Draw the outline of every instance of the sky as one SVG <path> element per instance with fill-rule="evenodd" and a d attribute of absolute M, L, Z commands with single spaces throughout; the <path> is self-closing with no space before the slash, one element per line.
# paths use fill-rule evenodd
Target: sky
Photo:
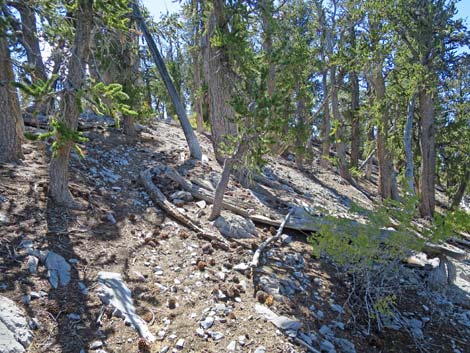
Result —
<path fill-rule="evenodd" d="M 177 12 L 180 8 L 178 1 L 170 0 L 143 0 L 143 2 L 155 19 L 158 19 L 162 13 L 171 12 Z M 470 0 L 462 0 L 457 4 L 458 12 L 458 16 L 466 19 L 466 24 L 470 29 Z"/>

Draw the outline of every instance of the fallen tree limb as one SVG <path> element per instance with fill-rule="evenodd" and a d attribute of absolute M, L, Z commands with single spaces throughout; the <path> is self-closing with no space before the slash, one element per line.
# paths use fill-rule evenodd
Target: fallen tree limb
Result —
<path fill-rule="evenodd" d="M 323 216 L 312 215 L 302 207 L 297 206 L 293 206 L 291 215 L 288 220 L 284 225 L 284 228 L 308 232 L 316 232 L 320 231 L 322 226 L 327 225 L 338 231 L 345 231 L 358 233 L 364 225 L 354 220 L 346 220 L 347 224 L 343 225 L 343 230 L 335 219 L 331 220 Z M 191 193 L 196 199 L 200 199 L 212 204 L 214 199 L 214 193 L 196 185 L 188 181 L 183 177 L 173 168 L 160 163 L 153 170 L 161 176 L 165 176 L 178 184 L 182 189 Z M 273 226 L 280 227 L 283 222 L 277 214 L 269 217 L 254 213 L 254 210 L 249 208 L 254 206 L 241 202 L 237 202 L 237 205 L 229 201 L 225 200 L 221 203 L 223 208 L 241 216 L 250 219 L 255 222 Z M 456 247 L 446 243 L 440 244 L 424 243 L 423 251 L 429 254 L 435 255 L 444 254 L 456 259 L 461 259 L 467 256 L 466 252 Z M 392 230 L 382 230 L 382 237 L 387 237 Z"/>
<path fill-rule="evenodd" d="M 285 226 L 293 212 L 293 210 L 290 210 L 279 227 L 277 233 L 273 236 L 262 242 L 256 251 L 250 264 L 253 273 L 253 271 L 255 271 L 259 264 L 262 255 L 264 251 L 269 245 L 275 241 L 277 241 L 281 236 Z"/>
<path fill-rule="evenodd" d="M 144 187 L 149 194 L 153 202 L 154 202 L 171 217 L 197 233 L 201 237 L 207 240 L 218 242 L 220 247 L 227 249 L 229 248 L 226 240 L 221 237 L 209 234 L 209 232 L 205 231 L 200 224 L 192 220 L 181 212 L 173 205 L 153 182 L 152 179 L 152 168 L 151 168 L 141 172 L 140 177 L 142 183 Z"/>

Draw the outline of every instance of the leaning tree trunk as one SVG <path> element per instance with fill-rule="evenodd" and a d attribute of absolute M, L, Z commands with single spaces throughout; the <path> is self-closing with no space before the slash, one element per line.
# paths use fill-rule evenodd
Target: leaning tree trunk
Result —
<path fill-rule="evenodd" d="M 420 180 L 420 203 L 419 208 L 421 216 L 425 218 L 432 218 L 434 214 L 435 204 L 435 168 L 436 164 L 435 157 L 435 138 L 434 115 L 434 100 L 433 93 L 426 87 L 422 87 L 418 93 L 419 101 L 419 111 L 421 120 L 420 143 L 421 157 Z"/>
<path fill-rule="evenodd" d="M 64 91 L 61 102 L 61 110 L 60 121 L 68 131 L 74 132 L 77 130 L 78 120 L 80 111 L 79 102 L 77 102 L 77 91 L 82 88 L 85 78 L 85 64 L 89 54 L 90 35 L 92 27 L 93 5 L 93 0 L 79 0 L 76 15 L 76 29 L 72 52 L 68 66 L 68 75 L 64 82 Z M 50 179 L 49 192 L 51 198 L 59 205 L 72 208 L 82 208 L 73 198 L 68 188 L 69 172 L 68 168 L 69 166 L 70 153 L 73 142 L 60 136 L 56 137 L 63 142 L 59 145 L 58 150 L 54 152 L 50 165 L 49 174 Z"/>
<path fill-rule="evenodd" d="M 407 116 L 404 133 L 404 145 L 406 160 L 405 174 L 405 178 L 407 183 L 408 192 L 413 195 L 415 194 L 414 177 L 414 166 L 413 157 L 412 140 L 413 122 L 415 105 L 416 95 L 413 95 L 409 103 L 408 102 Z"/>
<path fill-rule="evenodd" d="M 204 74 L 208 85 L 209 101 L 209 119 L 211 126 L 212 141 L 214 148 L 215 156 L 219 164 L 223 164 L 226 157 L 221 150 L 223 144 L 227 141 L 225 136 L 235 136 L 237 132 L 237 128 L 233 121 L 236 113 L 230 103 L 232 99 L 233 89 L 236 81 L 232 70 L 230 67 L 229 59 L 224 47 L 216 47 L 211 39 L 217 31 L 225 31 L 227 26 L 224 11 L 224 1 L 220 0 L 215 0 L 213 3 L 213 8 L 209 16 L 206 26 L 206 35 L 204 39 Z"/>
<path fill-rule="evenodd" d="M 336 68 L 334 65 L 331 69 L 331 98 L 332 110 L 334 119 L 338 122 L 338 127 L 336 131 L 336 140 L 335 144 L 338 161 L 339 175 L 344 179 L 350 181 L 351 177 L 349 172 L 348 165 L 346 157 L 346 147 L 344 142 L 345 136 L 344 126 L 345 124 L 344 117 L 339 108 L 338 91 L 338 85 L 336 73 Z"/>
<path fill-rule="evenodd" d="M 187 141 L 191 157 L 198 159 L 202 159 L 202 151 L 196 136 L 187 117 L 185 108 L 182 103 L 174 84 L 168 72 L 165 64 L 153 38 L 147 27 L 147 26 L 141 14 L 138 4 L 134 1 L 132 4 L 134 15 L 143 33 L 158 70 L 166 87 L 177 114 Z"/>
<path fill-rule="evenodd" d="M 0 106 L 2 111 L 0 113 L 0 163 L 3 162 L 17 161 L 23 157 L 21 145 L 23 138 L 22 122 L 18 98 L 16 90 L 10 83 L 14 80 L 14 76 L 11 64 L 10 55 L 8 47 L 8 43 L 4 30 L 0 35 Z"/>

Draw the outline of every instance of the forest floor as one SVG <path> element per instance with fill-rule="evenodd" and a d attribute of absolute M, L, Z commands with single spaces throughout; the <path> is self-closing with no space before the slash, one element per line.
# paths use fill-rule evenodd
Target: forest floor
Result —
<path fill-rule="evenodd" d="M 104 307 L 97 293 L 97 276 L 100 271 L 119 272 L 130 289 L 136 309 L 157 339 L 146 348 L 152 352 L 178 351 L 185 352 L 308 352 L 307 348 L 297 343 L 254 309 L 259 303 L 249 271 L 237 270 L 237 265 L 250 262 L 257 245 L 277 230 L 257 223 L 257 237 L 233 242 L 228 250 L 218 248 L 171 219 L 154 205 L 139 181 L 139 173 L 159 163 L 171 165 L 187 178 L 196 177 L 215 184 L 221 170 L 214 160 L 209 139 L 199 135 L 203 150 L 210 160 L 204 163 L 187 161 L 187 150 L 182 132 L 178 127 L 158 122 L 153 127 L 155 134 L 142 133 L 136 144 L 128 144 L 124 136 L 114 128 L 87 131 L 86 159 L 73 156 L 70 170 L 72 195 L 90 205 L 86 211 L 67 211 L 56 207 L 47 199 L 49 142 L 35 142 L 25 145 L 25 161 L 20 165 L 2 165 L 0 171 L 0 294 L 13 300 L 37 325 L 29 352 L 89 352 L 128 353 L 144 351 L 137 332 Z M 332 265 L 313 257 L 312 246 L 307 240 L 310 234 L 285 230 L 292 238 L 273 244 L 267 252 L 268 261 L 261 267 L 266 281 L 281 289 L 270 305 L 271 311 L 302 322 L 299 336 L 319 351 L 333 352 L 327 341 L 341 352 L 379 352 L 414 352 L 424 348 L 434 352 L 470 352 L 470 303 L 450 304 L 453 316 L 448 319 L 424 297 L 412 291 L 404 292 L 397 304 L 407 316 L 422 323 L 423 340 L 418 344 L 406 330 L 387 329 L 366 334 L 364 323 L 353 324 L 351 313 L 344 304 L 349 293 L 344 278 Z M 284 191 L 267 190 L 282 201 L 312 202 L 316 206 L 339 215 L 346 214 L 353 201 L 369 211 L 374 207 L 376 183 L 360 179 L 357 188 L 347 184 L 333 171 L 320 170 L 316 159 L 308 171 L 298 170 L 288 157 L 270 161 L 269 168 L 287 186 Z M 72 281 L 65 287 L 51 288 L 46 269 L 42 264 L 34 275 L 28 270 L 26 252 L 22 245 L 29 239 L 37 250 L 49 250 L 61 255 L 71 263 Z M 242 202 L 252 202 L 259 214 L 281 214 L 286 211 L 268 199 L 256 198 L 256 194 L 231 181 L 227 195 Z M 216 228 L 206 220 L 211 208 L 192 200 L 178 206 L 190 217 L 199 220 L 216 233 Z M 179 189 L 175 183 L 155 181 L 167 197 Z M 417 278 L 425 278 L 420 269 L 412 269 Z M 439 194 L 441 203 L 446 200 Z"/>

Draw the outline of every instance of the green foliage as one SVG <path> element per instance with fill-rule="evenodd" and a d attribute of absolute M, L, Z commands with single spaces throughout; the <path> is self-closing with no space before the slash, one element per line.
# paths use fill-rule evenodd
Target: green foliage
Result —
<path fill-rule="evenodd" d="M 89 101 L 93 110 L 98 114 L 103 115 L 107 115 L 113 117 L 116 123 L 116 126 L 119 126 L 120 116 L 123 114 L 133 116 L 137 116 L 138 112 L 134 111 L 127 102 L 129 99 L 129 95 L 123 91 L 122 85 L 117 83 L 112 83 L 107 85 L 102 82 L 95 84 L 91 83 L 88 93 L 89 93 L 90 97 Z"/>
<path fill-rule="evenodd" d="M 59 75 L 53 75 L 46 81 L 38 80 L 37 82 L 33 83 L 28 80 L 24 79 L 23 82 L 15 82 L 17 81 L 11 83 L 13 86 L 18 88 L 27 95 L 32 96 L 36 102 L 41 102 L 56 94 L 54 90 L 54 85 Z"/>
<path fill-rule="evenodd" d="M 36 139 L 41 139 L 54 138 L 55 140 L 52 145 L 53 156 L 56 156 L 59 150 L 66 145 L 70 143 L 80 157 L 84 158 L 84 151 L 79 144 L 89 141 L 82 133 L 68 127 L 65 122 L 54 120 L 52 120 L 51 125 L 53 129 L 52 131 L 42 134 L 38 135 Z"/>

